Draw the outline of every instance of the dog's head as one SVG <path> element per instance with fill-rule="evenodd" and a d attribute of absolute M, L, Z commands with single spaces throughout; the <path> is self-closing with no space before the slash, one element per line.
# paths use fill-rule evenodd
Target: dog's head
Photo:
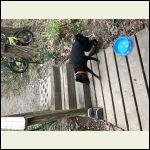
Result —
<path fill-rule="evenodd" d="M 75 38 L 78 42 L 83 43 L 88 43 L 89 41 L 89 39 L 81 34 L 79 33 L 75 35 Z"/>
<path fill-rule="evenodd" d="M 88 77 L 87 74 L 83 73 L 85 74 L 82 73 L 77 75 L 76 74 L 76 79 L 74 79 L 78 82 L 85 83 L 85 84 L 89 84 L 90 82 Z"/>

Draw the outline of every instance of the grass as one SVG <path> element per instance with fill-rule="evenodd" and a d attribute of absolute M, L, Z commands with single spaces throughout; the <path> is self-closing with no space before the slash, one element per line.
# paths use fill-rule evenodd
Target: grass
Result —
<path fill-rule="evenodd" d="M 45 24 L 45 31 L 46 35 L 45 39 L 44 39 L 45 41 L 47 36 L 47 39 L 53 39 L 55 43 L 56 44 L 60 44 L 66 41 L 67 40 L 66 37 L 68 35 L 74 35 L 78 33 L 81 33 L 83 30 L 83 28 L 80 21 L 76 19 L 71 20 L 67 20 L 68 19 L 64 20 L 48 20 Z"/>
<path fill-rule="evenodd" d="M 71 130 L 73 131 L 81 131 L 81 126 L 76 123 L 75 127 Z"/>
<path fill-rule="evenodd" d="M 45 32 L 47 37 L 50 38 L 54 39 L 54 40 L 56 43 L 60 41 L 60 32 L 61 24 L 59 20 L 49 20 L 51 21 L 48 20 L 45 24 Z M 46 40 L 46 39 L 47 38 L 43 39 Z"/>

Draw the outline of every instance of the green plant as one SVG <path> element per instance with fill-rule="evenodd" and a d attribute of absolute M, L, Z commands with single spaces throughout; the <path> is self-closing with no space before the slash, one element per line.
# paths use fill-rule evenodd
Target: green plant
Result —
<path fill-rule="evenodd" d="M 81 28 L 83 28 L 81 24 L 81 22 L 74 22 L 76 23 L 72 23 L 72 26 L 71 31 L 73 34 L 82 33 L 83 29 Z"/>
<path fill-rule="evenodd" d="M 37 57 L 33 58 L 33 62 L 37 63 L 35 62 L 39 63 L 43 63 L 50 60 L 50 59 L 54 59 L 58 57 L 56 53 L 54 52 L 45 51 L 41 51 L 35 56 Z"/>
<path fill-rule="evenodd" d="M 1 80 L 1 84 L 8 84 L 12 81 L 10 80 L 14 80 L 12 79 L 15 78 L 15 73 L 14 73 L 8 68 L 8 64 L 2 60 L 3 59 L 7 59 L 5 58 L 1 58 Z"/>
<path fill-rule="evenodd" d="M 58 20 L 52 20 L 51 22 L 47 21 L 49 22 L 46 22 L 45 26 L 46 32 L 47 32 L 49 37 L 54 39 L 55 42 L 59 42 L 60 38 L 60 34 L 61 22 Z"/>
<path fill-rule="evenodd" d="M 31 131 L 47 131 L 52 124 L 57 123 L 57 121 L 55 120 L 51 121 L 50 121 L 46 123 L 44 123 L 37 128 L 32 129 Z"/>
<path fill-rule="evenodd" d="M 81 131 L 81 129 L 80 124 L 79 126 L 76 122 L 75 128 L 74 126 L 73 131 Z"/>

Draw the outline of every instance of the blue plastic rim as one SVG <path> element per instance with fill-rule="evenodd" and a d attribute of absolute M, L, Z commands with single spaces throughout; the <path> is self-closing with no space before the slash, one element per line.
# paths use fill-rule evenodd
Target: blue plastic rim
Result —
<path fill-rule="evenodd" d="M 118 37 L 114 43 L 113 48 L 116 55 L 121 56 L 125 56 L 129 55 L 132 51 L 134 46 L 133 41 L 130 37 L 120 36 L 119 39 Z"/>

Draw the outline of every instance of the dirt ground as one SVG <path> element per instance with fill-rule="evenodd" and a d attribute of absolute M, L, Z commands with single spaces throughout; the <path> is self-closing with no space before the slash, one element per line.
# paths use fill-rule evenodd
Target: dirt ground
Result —
<path fill-rule="evenodd" d="M 105 49 L 111 44 L 112 44 L 117 37 L 121 35 L 126 35 L 130 36 L 143 29 L 147 26 L 149 29 L 149 20 L 141 20 L 143 19 L 133 20 L 128 19 L 126 20 L 121 20 L 122 22 L 118 24 L 118 27 L 114 26 L 111 19 L 107 20 L 78 20 L 78 19 L 70 21 L 71 20 L 58 20 L 62 23 L 59 31 L 61 39 L 59 43 L 55 42 L 53 38 L 49 35 L 49 25 L 52 21 L 47 19 L 43 20 L 35 19 L 36 20 L 28 19 L 29 20 L 24 19 L 18 20 L 9 19 L 7 20 L 1 20 L 1 26 L 13 27 L 16 28 L 25 26 L 30 28 L 34 35 L 34 42 L 29 46 L 34 47 L 36 51 L 46 51 L 54 53 L 58 56 L 57 57 L 48 61 L 41 65 L 31 64 L 27 72 L 23 74 L 16 74 L 8 75 L 7 79 L 10 79 L 8 84 L 1 84 L 1 115 L 7 115 L 35 111 L 44 109 L 39 103 L 39 80 L 47 75 L 48 70 L 53 66 L 58 66 L 60 65 L 69 58 L 71 47 L 71 43 L 73 42 L 74 34 L 72 34 L 76 32 L 80 32 L 91 39 L 96 38 L 99 42 L 101 39 L 103 44 L 101 48 Z M 77 122 L 76 118 L 72 118 L 73 122 Z M 1 73 L 1 80 L 3 77 Z M 78 29 L 75 32 L 74 29 Z M 61 124 L 60 120 L 59 125 Z"/>
<path fill-rule="evenodd" d="M 110 123 L 103 120 L 98 120 L 94 118 L 90 118 L 84 115 L 85 116 L 81 115 L 83 116 L 78 116 L 74 117 L 66 118 L 59 120 L 55 121 L 51 121 L 47 123 L 43 124 L 38 124 L 30 126 L 25 130 L 29 131 L 125 131 L 125 130 L 114 125 Z"/>

